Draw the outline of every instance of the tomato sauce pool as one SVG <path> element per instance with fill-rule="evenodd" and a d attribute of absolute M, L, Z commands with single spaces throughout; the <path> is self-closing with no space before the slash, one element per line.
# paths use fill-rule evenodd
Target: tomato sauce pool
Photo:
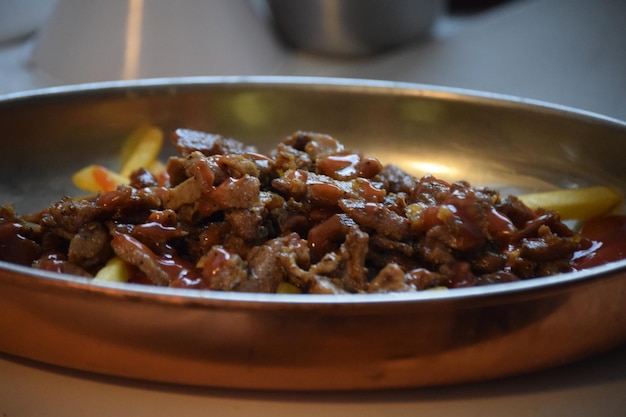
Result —
<path fill-rule="evenodd" d="M 573 266 L 578 270 L 592 267 L 619 260 L 626 258 L 626 216 L 622 215 L 610 215 L 592 219 L 586 222 L 581 230 L 581 234 L 595 243 L 589 249 L 579 252 L 573 261 Z"/>

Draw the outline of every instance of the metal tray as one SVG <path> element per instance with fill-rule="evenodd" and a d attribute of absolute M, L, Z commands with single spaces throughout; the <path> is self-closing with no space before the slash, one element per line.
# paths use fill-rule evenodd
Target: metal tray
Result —
<path fill-rule="evenodd" d="M 52 274 L 0 262 L 0 351 L 54 365 L 103 374 L 154 381 L 216 387 L 283 390 L 349 390 L 446 385 L 515 375 L 565 364 L 626 342 L 626 262 L 622 261 L 580 272 L 488 287 L 417 293 L 325 296 L 277 294 L 250 294 L 168 289 L 139 285 L 94 283 L 82 278 Z M 0 99 L 0 204 L 14 203 L 19 213 L 41 209 L 65 194 L 77 194 L 70 181 L 71 173 L 91 162 L 115 166 L 122 141 L 141 122 L 151 122 L 167 130 L 182 127 L 215 132 L 267 148 L 297 129 L 329 133 L 355 148 L 419 174 L 424 167 L 445 179 L 463 179 L 513 192 L 602 184 L 614 185 L 625 191 L 626 123 L 585 112 L 516 98 L 418 85 L 357 80 L 268 77 L 224 77 L 148 80 L 73 86 L 8 95 Z"/>

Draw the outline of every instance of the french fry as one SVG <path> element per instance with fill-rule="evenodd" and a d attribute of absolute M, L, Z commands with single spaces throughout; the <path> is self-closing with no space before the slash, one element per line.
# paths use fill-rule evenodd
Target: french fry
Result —
<path fill-rule="evenodd" d="M 94 278 L 94 279 L 103 281 L 116 282 L 128 282 L 130 278 L 131 270 L 128 264 L 127 264 L 119 257 L 115 256 L 108 261 L 103 268 L 98 271 Z"/>
<path fill-rule="evenodd" d="M 143 123 L 134 129 L 129 135 L 123 143 L 120 152 L 120 165 L 123 166 L 129 159 L 138 143 L 146 134 L 153 126 L 147 123 Z"/>
<path fill-rule="evenodd" d="M 159 128 L 145 124 L 136 129 L 127 139 L 124 143 L 121 152 L 121 160 L 122 168 L 119 174 L 99 165 L 90 165 L 82 169 L 73 175 L 72 179 L 77 188 L 95 193 L 103 191 L 114 191 L 119 185 L 130 184 L 129 178 L 132 172 L 143 167 L 152 172 L 162 184 L 167 181 L 167 175 L 165 171 L 165 165 L 157 159 L 163 140 L 163 133 Z"/>
<path fill-rule="evenodd" d="M 531 208 L 536 209 L 541 208 L 554 210 L 559 212 L 562 220 L 572 220 L 585 221 L 595 217 L 607 214 L 613 210 L 622 200 L 621 195 L 615 190 L 606 186 L 594 186 L 585 188 L 573 189 L 563 189 L 522 195 L 518 197 L 521 201 Z"/>
<path fill-rule="evenodd" d="M 131 134 L 125 143 L 122 150 L 122 168 L 119 175 L 129 177 L 132 172 L 142 167 L 147 168 L 151 166 L 156 160 L 161 149 L 163 141 L 163 132 L 157 127 L 144 125 L 140 127 Z"/>
<path fill-rule="evenodd" d="M 292 284 L 287 282 L 280 282 L 276 291 L 277 293 L 288 294 L 299 294 L 302 292 L 299 288 Z"/>
<path fill-rule="evenodd" d="M 95 193 L 102 191 L 110 191 L 115 190 L 117 186 L 129 183 L 129 179 L 118 174 L 100 165 L 90 165 L 77 172 L 72 176 L 72 181 L 78 188 Z"/>

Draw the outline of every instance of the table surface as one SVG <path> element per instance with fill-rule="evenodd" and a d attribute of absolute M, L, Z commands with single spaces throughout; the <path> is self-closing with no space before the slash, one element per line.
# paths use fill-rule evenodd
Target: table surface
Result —
<path fill-rule="evenodd" d="M 245 70 L 258 75 L 296 75 L 378 79 L 436 85 L 505 94 L 558 104 L 626 121 L 626 2 L 622 0 L 516 0 L 477 14 L 444 17 L 436 26 L 431 37 L 377 56 L 355 59 L 342 59 L 287 51 L 281 65 L 262 73 L 252 62 Z M 418 413 L 433 416 L 461 415 L 470 416 L 556 416 L 625 416 L 626 410 L 626 346 L 577 363 L 547 371 L 495 381 L 450 387 L 362 393 L 275 393 L 193 388 L 118 379 L 71 371 L 0 355 L 0 415 L 5 417 L 73 415 L 107 416 L 144 415 L 156 416 L 213 414 L 222 416 L 249 415 L 265 416 L 328 415 L 414 415 Z M 73 80 L 51 75 L 32 63 L 32 48 L 38 41 L 37 35 L 0 44 L 0 94 L 73 83 Z M 182 68 L 163 75 L 168 76 L 199 75 Z M 203 69 L 202 75 L 228 75 Z M 218 42 L 214 48 L 227 48 Z"/>

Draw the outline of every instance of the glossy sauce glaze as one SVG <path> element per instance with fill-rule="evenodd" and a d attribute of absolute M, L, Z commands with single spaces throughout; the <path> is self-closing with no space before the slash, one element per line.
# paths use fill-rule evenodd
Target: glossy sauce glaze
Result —
<path fill-rule="evenodd" d="M 626 258 L 626 215 L 609 215 L 592 219 L 586 222 L 581 230 L 581 234 L 591 242 L 589 248 L 577 252 L 573 258 L 572 263 L 575 269 L 580 270 L 589 268 L 620 260 Z M 0 246 L 3 255 L 0 260 L 25 265 L 29 265 L 39 255 L 31 241 L 23 236 L 29 234 L 20 223 L 1 225 L 0 230 Z M 194 282 L 198 280 L 196 268 L 180 259 L 176 259 L 169 253 L 154 261 L 164 265 L 176 276 L 176 280 L 186 287 L 195 287 Z M 40 264 L 40 268 L 53 272 L 64 273 L 63 260 L 56 254 L 50 254 Z M 147 279 L 137 272 L 130 282 L 144 283 Z M 328 244 L 333 241 L 325 235 L 323 239 L 312 239 L 324 241 Z M 219 263 L 220 259 L 213 259 L 213 263 Z"/>
<path fill-rule="evenodd" d="M 465 181 L 448 182 L 428 175 L 418 178 L 397 167 L 347 150 L 339 141 L 325 134 L 298 131 L 285 138 L 263 157 L 236 140 L 201 132 L 179 132 L 171 137 L 179 155 L 170 157 L 165 168 L 169 181 L 164 185 L 144 168 L 130 174 L 129 183 L 85 198 L 64 198 L 39 212 L 21 217 L 9 206 L 0 208 L 0 259 L 46 270 L 98 278 L 98 274 L 111 260 L 134 269 L 117 274 L 122 280 L 164 286 L 217 290 L 274 293 L 285 283 L 304 293 L 328 294 L 415 291 L 441 287 L 454 288 L 501 283 L 559 274 L 623 258 L 623 232 L 611 222 L 623 222 L 619 216 L 590 222 L 582 235 L 566 225 L 555 210 L 533 209 L 514 196 L 503 197 L 496 189 L 473 187 Z"/>
<path fill-rule="evenodd" d="M 576 269 L 585 269 L 626 258 L 626 216 L 622 215 L 609 215 L 592 219 L 586 222 L 581 231 L 582 235 L 592 241 L 592 245 L 589 249 L 581 251 L 574 257 L 573 264 Z"/>

